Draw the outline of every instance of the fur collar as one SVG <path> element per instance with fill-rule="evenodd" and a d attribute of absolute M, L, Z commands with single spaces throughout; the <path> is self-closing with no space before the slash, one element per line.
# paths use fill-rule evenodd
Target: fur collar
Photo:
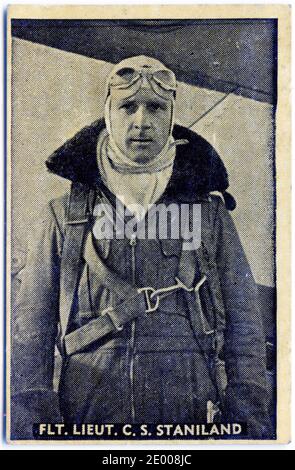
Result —
<path fill-rule="evenodd" d="M 165 193 L 168 198 L 177 195 L 177 200 L 184 201 L 196 200 L 196 197 L 207 197 L 211 191 L 222 192 L 227 209 L 233 210 L 236 204 L 234 199 L 226 190 L 229 186 L 227 173 L 224 164 L 215 150 L 206 140 L 194 132 L 182 126 L 175 125 L 173 131 L 174 139 L 187 139 L 190 143 L 176 147 L 176 156 L 171 178 Z M 79 182 L 91 187 L 101 183 L 96 157 L 96 148 L 98 135 L 105 126 L 104 120 L 98 120 L 89 126 L 85 127 L 72 138 L 66 142 L 51 155 L 45 163 L 49 171 L 73 182 Z"/>

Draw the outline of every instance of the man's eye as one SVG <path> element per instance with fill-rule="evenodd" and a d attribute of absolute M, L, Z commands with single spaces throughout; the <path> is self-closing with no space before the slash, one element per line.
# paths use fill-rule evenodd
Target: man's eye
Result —
<path fill-rule="evenodd" d="M 130 112 L 135 110 L 135 104 L 131 102 L 129 103 L 125 103 L 120 106 L 120 109 L 125 109 L 125 110 Z"/>
<path fill-rule="evenodd" d="M 156 102 L 150 102 L 152 103 L 148 103 L 147 107 L 149 111 L 154 112 L 161 110 L 165 111 L 167 108 L 168 107 L 164 104 Z"/>
<path fill-rule="evenodd" d="M 158 111 L 156 110 L 162 109 L 161 105 L 158 103 L 149 103 L 148 106 L 147 106 L 150 111 Z"/>

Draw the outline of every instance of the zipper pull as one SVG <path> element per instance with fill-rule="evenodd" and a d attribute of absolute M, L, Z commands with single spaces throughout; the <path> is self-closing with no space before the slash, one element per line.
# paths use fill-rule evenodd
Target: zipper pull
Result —
<path fill-rule="evenodd" d="M 135 246 L 137 242 L 136 235 L 134 232 L 131 236 L 130 241 L 130 243 L 129 241 L 131 247 L 134 247 Z"/>

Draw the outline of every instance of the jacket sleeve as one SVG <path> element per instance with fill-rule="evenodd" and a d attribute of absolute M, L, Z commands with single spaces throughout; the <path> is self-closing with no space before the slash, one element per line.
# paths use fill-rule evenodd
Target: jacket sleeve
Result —
<path fill-rule="evenodd" d="M 225 419 L 229 422 L 243 422 L 247 424 L 248 436 L 252 438 L 270 438 L 270 421 L 267 410 L 268 398 L 266 384 L 266 363 L 264 330 L 257 300 L 257 288 L 233 221 L 230 215 L 221 200 L 218 205 L 215 227 L 215 233 L 217 249 L 217 264 L 226 315 L 224 345 L 225 360 L 228 383 L 225 399 Z"/>
<path fill-rule="evenodd" d="M 51 202 L 38 218 L 37 222 L 31 231 L 26 264 L 20 275 L 21 282 L 12 318 L 11 397 L 11 439 L 27 439 L 32 438 L 32 424 L 43 422 L 60 422 L 61 418 L 59 413 L 58 400 L 57 394 L 53 391 L 54 355 L 58 324 L 60 255 L 62 247 L 62 233 Z"/>

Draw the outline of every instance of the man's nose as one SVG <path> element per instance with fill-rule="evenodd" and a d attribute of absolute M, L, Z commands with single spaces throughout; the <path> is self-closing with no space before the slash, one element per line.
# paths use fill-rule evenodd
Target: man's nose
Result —
<path fill-rule="evenodd" d="M 134 119 L 133 123 L 135 128 L 140 129 L 149 129 L 151 126 L 150 117 L 147 109 L 143 106 L 139 106 L 134 115 Z"/>

